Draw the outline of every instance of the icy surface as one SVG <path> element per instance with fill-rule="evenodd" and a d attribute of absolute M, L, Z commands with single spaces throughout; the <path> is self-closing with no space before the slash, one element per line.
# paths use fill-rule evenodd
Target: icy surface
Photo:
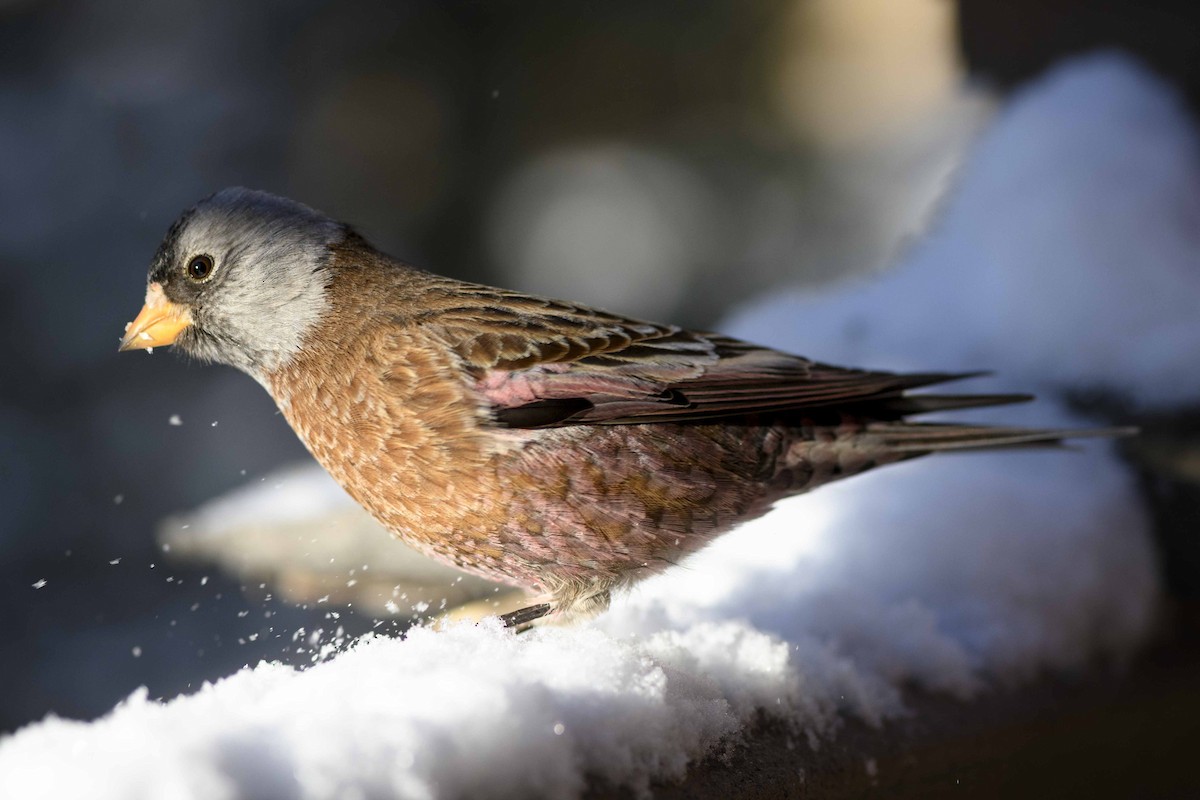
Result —
<path fill-rule="evenodd" d="M 594 625 L 513 636 L 490 625 L 413 632 L 406 640 L 368 639 L 305 672 L 263 663 L 189 696 L 161 702 L 136 694 L 104 718 L 88 723 L 50 718 L 0 742 L 0 797 L 186 798 L 477 797 L 576 796 L 592 775 L 635 788 L 684 774 L 687 764 L 732 740 L 762 708 L 794 722 L 799 740 L 797 767 L 821 756 L 802 742 L 829 736 L 848 715 L 876 723 L 903 710 L 902 687 L 910 685 L 963 697 L 1049 669 L 1079 667 L 1100 653 L 1129 654 L 1147 635 L 1157 589 L 1146 521 L 1126 470 L 1102 441 L 1073 452 L 1011 452 L 931 458 L 888 468 L 789 502 L 674 571 L 641 586 Z M 1192 358 L 1199 344 L 1197 252 L 1189 243 L 1197 213 L 1195 132 L 1172 94 L 1125 59 L 1088 59 L 1059 70 L 1017 97 L 980 146 L 934 235 L 902 265 L 873 284 L 776 298 L 743 312 L 729 331 L 827 359 L 896 367 L 1000 369 L 1010 387 L 1105 383 L 1122 388 L 1147 406 L 1200 396 Z M 1009 421 L 1082 424 L 1050 400 L 995 412 Z M 302 475 L 300 492 L 327 501 L 333 496 Z"/>

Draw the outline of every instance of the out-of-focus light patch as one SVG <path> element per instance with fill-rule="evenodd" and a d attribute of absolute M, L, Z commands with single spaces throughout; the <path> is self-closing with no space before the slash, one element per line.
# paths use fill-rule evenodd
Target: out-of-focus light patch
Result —
<path fill-rule="evenodd" d="M 940 104 L 951 98 L 961 73 L 955 42 L 955 4 L 936 0 L 793 0 L 793 8 L 780 32 L 781 59 L 777 77 L 776 103 L 781 117 L 802 137 L 829 147 L 858 147 L 886 142 L 929 115 Z"/>
<path fill-rule="evenodd" d="M 635 316 L 668 317 L 678 305 L 694 269 L 706 264 L 724 230 L 705 182 L 687 166 L 658 152 L 612 145 L 558 153 L 535 160 L 513 175 L 493 202 L 488 227 L 491 255 L 521 289 L 544 295 L 574 299 Z"/>

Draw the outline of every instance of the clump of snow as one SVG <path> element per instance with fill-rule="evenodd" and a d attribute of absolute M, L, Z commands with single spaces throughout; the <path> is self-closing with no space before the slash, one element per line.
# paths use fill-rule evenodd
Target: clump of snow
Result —
<path fill-rule="evenodd" d="M 733 318 L 732 332 L 754 340 L 788 344 L 823 360 L 887 368 L 995 370 L 1010 384 L 1114 389 L 1149 408 L 1178 404 L 1200 398 L 1200 370 L 1190 368 L 1184 354 L 1200 352 L 1200 137 L 1180 95 L 1127 57 L 1105 53 L 1085 58 L 1055 71 L 1016 97 L 977 144 L 930 235 L 913 250 L 903 267 L 851 286 L 833 285 L 822 291 L 793 291 L 750 306 Z"/>
<path fill-rule="evenodd" d="M 548 630 L 517 638 L 494 622 L 477 627 L 464 624 L 439 632 L 417 629 L 405 641 L 367 636 L 337 658 L 303 672 L 265 663 L 165 705 L 136 693 L 107 717 L 93 724 L 50 719 L 10 740 L 4 749 L 0 786 L 2 796 L 129 797 L 133 786 L 159 797 L 569 797 L 583 790 L 584 772 L 644 789 L 649 776 L 681 776 L 694 755 L 737 731 L 752 708 L 783 702 L 787 711 L 799 707 L 802 684 L 786 670 L 788 646 L 737 624 L 711 625 L 711 631 L 665 632 L 642 639 L 616 639 L 596 629 Z M 37 763 L 52 748 L 70 756 L 70 768 L 26 783 L 23 765 Z M 813 713 L 813 723 L 830 724 L 832 707 Z M 739 678 L 763 674 L 755 686 Z"/>
<path fill-rule="evenodd" d="M 789 720 L 815 744 L 849 715 L 875 723 L 901 712 L 908 685 L 968 698 L 992 685 L 1085 665 L 1099 654 L 1129 655 L 1148 634 L 1157 588 L 1148 524 L 1129 475 L 1106 442 L 1090 442 L 1077 452 L 1031 451 L 935 457 L 893 466 L 789 502 L 674 570 L 641 586 L 593 625 L 514 636 L 490 624 L 413 631 L 406 640 L 369 638 L 304 671 L 263 663 L 189 695 L 160 703 L 140 693 L 92 724 L 50 718 L 0 742 L 0 797 L 577 797 L 590 775 L 642 791 L 730 741 L 763 710 Z M 1194 129 L 1171 93 L 1126 59 L 1107 57 L 1074 62 L 1019 95 L 982 143 L 934 236 L 903 265 L 874 284 L 772 299 L 736 319 L 729 331 L 830 360 L 922 369 L 996 367 L 1017 386 L 1104 381 L 1151 405 L 1200 396 L 1191 357 L 1200 341 L 1200 319 L 1194 319 L 1197 250 L 1183 246 L 1197 178 Z M 1052 401 L 990 412 L 1018 424 L 1080 424 Z M 798 767 L 820 755 L 804 746 L 796 751 Z"/>

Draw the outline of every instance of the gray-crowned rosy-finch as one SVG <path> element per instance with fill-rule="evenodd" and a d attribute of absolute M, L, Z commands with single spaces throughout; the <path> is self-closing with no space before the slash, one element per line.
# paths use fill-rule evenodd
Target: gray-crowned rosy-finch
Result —
<path fill-rule="evenodd" d="M 235 187 L 205 199 L 174 222 L 151 263 L 144 309 L 126 331 L 121 350 L 173 344 L 192 356 L 238 367 L 263 385 L 316 459 L 386 528 L 418 549 L 470 572 L 526 588 L 541 601 L 505 620 L 516 625 L 550 612 L 567 619 L 604 609 L 613 591 L 668 567 L 745 520 L 761 515 L 780 499 L 868 469 L 933 452 L 1054 441 L 1073 432 L 910 422 L 909 414 L 1007 402 L 1019 396 L 906 394 L 908 390 L 963 376 L 938 373 L 901 374 L 836 367 L 722 336 L 626 318 L 584 306 L 448 279 L 405 265 L 378 251 L 350 228 L 296 202 Z"/>

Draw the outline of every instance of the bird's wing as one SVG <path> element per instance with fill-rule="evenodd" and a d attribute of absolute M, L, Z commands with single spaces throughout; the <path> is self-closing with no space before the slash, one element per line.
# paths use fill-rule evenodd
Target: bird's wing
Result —
<path fill-rule="evenodd" d="M 496 421 L 509 427 L 538 427 L 579 424 L 621 424 L 693 420 L 747 414 L 900 400 L 904 390 L 962 376 L 937 373 L 907 375 L 836 367 L 722 336 L 624 318 L 586 307 L 486 287 L 460 284 L 422 313 L 421 327 L 433 332 L 460 357 L 482 399 L 492 407 Z"/>

